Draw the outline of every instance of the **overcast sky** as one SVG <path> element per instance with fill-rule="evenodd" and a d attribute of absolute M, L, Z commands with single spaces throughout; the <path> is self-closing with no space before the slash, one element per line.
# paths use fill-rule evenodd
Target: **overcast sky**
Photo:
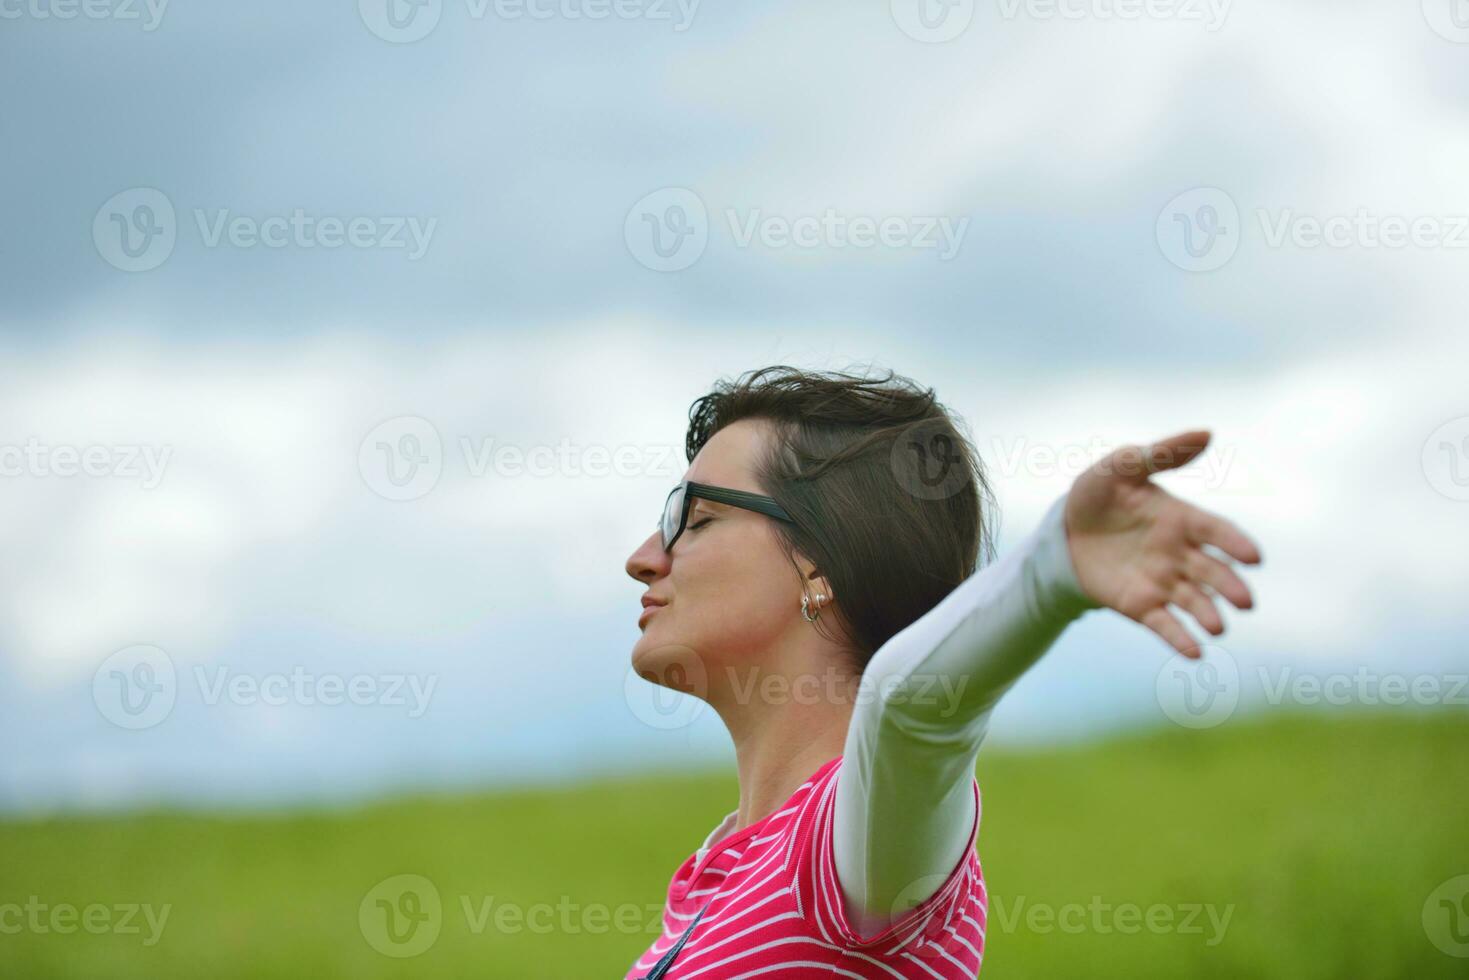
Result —
<path fill-rule="evenodd" d="M 1469 579 L 1469 331 L 1469 17 L 1450 0 L 1397 4 L 1205 0 L 808 4 L 578 0 L 262 3 L 0 0 L 0 470 L 0 736 L 0 806 L 19 809 L 164 801 L 255 803 L 540 779 L 728 759 L 727 739 L 711 713 L 654 705 L 627 672 L 641 590 L 622 570 L 684 465 L 687 406 L 716 380 L 768 363 L 890 367 L 930 385 L 966 421 L 999 489 L 1003 551 L 1021 538 L 1088 460 L 1117 445 L 1208 426 L 1217 445 L 1165 486 L 1239 522 L 1263 545 L 1255 613 L 1233 616 L 1210 684 L 1234 685 L 1237 713 L 1179 720 L 1163 642 L 1108 613 L 1077 623 L 999 711 L 995 741 L 1053 741 L 1146 724 L 1210 724 L 1312 701 L 1299 676 L 1341 677 L 1347 710 L 1381 700 L 1383 676 L 1418 682 L 1425 706 L 1467 701 L 1464 585 Z M 495 453 L 507 444 L 531 455 L 520 470 Z M 167 696 L 124 703 L 128 682 Z"/>

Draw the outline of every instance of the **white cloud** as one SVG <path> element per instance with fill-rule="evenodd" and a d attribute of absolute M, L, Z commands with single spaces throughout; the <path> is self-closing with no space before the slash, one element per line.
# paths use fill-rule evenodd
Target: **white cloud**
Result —
<path fill-rule="evenodd" d="M 335 333 L 306 345 L 194 343 L 141 356 L 131 350 L 10 352 L 0 414 L 25 421 L 7 433 L 86 444 L 119 437 L 172 447 L 172 459 L 160 487 L 145 491 L 126 479 L 28 477 L 5 480 L 3 547 L 13 560 L 0 601 L 4 646 L 32 676 L 74 677 L 120 646 L 167 636 L 187 662 L 247 631 L 283 601 L 306 604 L 343 630 L 384 630 L 409 638 L 428 623 L 579 608 L 616 608 L 637 590 L 622 574 L 622 562 L 652 526 L 663 492 L 685 469 L 680 449 L 688 402 L 716 377 L 754 367 L 730 345 L 680 345 L 677 325 L 612 323 L 552 337 L 444 338 L 427 345 L 382 345 Z M 1206 459 L 1162 480 L 1171 490 L 1236 520 L 1262 543 L 1268 564 L 1250 575 L 1259 593 L 1258 625 L 1271 641 L 1323 655 L 1363 646 L 1398 617 L 1456 615 L 1469 554 L 1442 544 L 1469 521 L 1469 511 L 1433 492 L 1418 464 L 1422 441 L 1445 418 L 1382 380 L 1409 377 L 1416 391 L 1454 391 L 1465 344 L 1426 358 L 1410 348 L 1363 350 L 1269 370 L 1174 369 L 1167 372 L 1001 376 L 892 344 L 875 359 L 937 387 L 941 398 L 966 417 L 997 484 L 1007 536 L 1021 533 L 1099 450 L 1199 425 L 1214 428 L 1216 444 Z M 444 476 L 428 496 L 401 504 L 376 497 L 357 470 L 357 444 L 374 425 L 396 413 L 435 419 L 444 440 Z M 477 451 L 488 439 L 522 448 L 568 446 L 579 469 L 588 447 L 630 447 L 651 471 L 631 476 L 473 474 L 461 440 Z M 1061 464 L 1028 454 L 1038 449 L 1060 454 Z"/>

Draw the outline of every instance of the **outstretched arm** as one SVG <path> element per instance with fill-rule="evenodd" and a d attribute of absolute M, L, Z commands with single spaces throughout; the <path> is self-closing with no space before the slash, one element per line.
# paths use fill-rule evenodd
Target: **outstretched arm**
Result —
<path fill-rule="evenodd" d="M 878 696 L 861 699 L 853 714 L 837 784 L 832 833 L 835 864 L 852 926 L 867 938 L 936 892 L 972 845 L 977 826 L 973 780 L 978 751 L 997 700 L 1077 617 L 1091 608 L 1111 607 L 1147 626 L 1186 656 L 1198 656 L 1197 646 L 1166 606 L 1171 603 L 1190 612 L 1211 635 L 1224 632 L 1210 589 L 1242 608 L 1251 606 L 1249 591 L 1226 563 L 1202 550 L 1208 544 L 1243 562 L 1259 562 L 1259 550 L 1230 523 L 1173 497 L 1147 479 L 1152 473 L 1186 464 L 1207 446 L 1207 432 L 1187 432 L 1147 447 L 1130 446 L 1116 451 L 1080 475 L 1070 492 L 1052 503 L 1039 525 L 1012 553 L 969 577 L 929 612 L 886 642 L 869 661 L 862 684 Z"/>

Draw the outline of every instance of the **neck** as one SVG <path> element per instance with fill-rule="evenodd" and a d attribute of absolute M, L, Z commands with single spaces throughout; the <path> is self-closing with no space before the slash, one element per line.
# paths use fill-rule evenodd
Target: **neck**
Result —
<path fill-rule="evenodd" d="M 729 833 L 737 832 L 773 814 L 820 766 L 843 753 L 859 678 L 829 667 L 810 670 L 781 670 L 749 671 L 755 682 L 744 684 L 747 696 L 722 698 L 715 706 L 732 737 L 736 753 L 740 792 L 737 821 Z"/>

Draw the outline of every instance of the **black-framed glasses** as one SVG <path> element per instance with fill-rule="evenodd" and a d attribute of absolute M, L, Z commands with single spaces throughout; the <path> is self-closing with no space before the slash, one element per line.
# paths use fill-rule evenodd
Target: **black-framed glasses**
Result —
<path fill-rule="evenodd" d="M 759 494 L 689 481 L 683 481 L 671 491 L 666 500 L 660 524 L 660 528 L 664 550 L 668 552 L 685 528 L 692 502 L 696 498 L 702 498 L 756 512 L 790 523 L 795 523 L 793 519 L 773 498 Z"/>

